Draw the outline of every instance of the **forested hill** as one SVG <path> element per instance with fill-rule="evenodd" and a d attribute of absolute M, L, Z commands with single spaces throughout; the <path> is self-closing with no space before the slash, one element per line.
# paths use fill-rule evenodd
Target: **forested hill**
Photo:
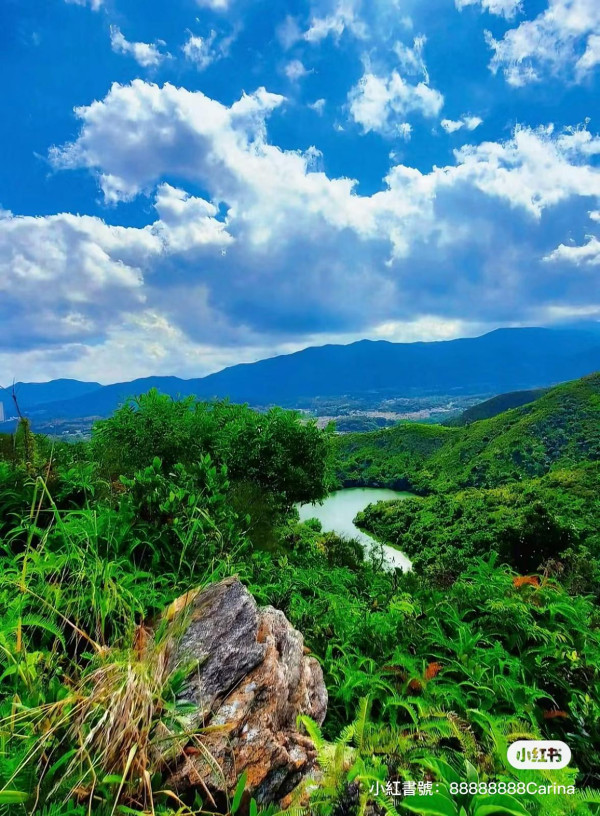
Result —
<path fill-rule="evenodd" d="M 457 427 L 467 425 L 482 419 L 488 419 L 513 408 L 516 408 L 533 402 L 547 392 L 548 389 L 530 389 L 532 390 L 517 391 L 498 395 L 475 405 L 467 409 L 459 416 L 447 421 L 445 424 Z"/>
<path fill-rule="evenodd" d="M 379 539 L 404 551 L 412 560 L 414 570 L 435 582 L 450 582 L 478 558 L 491 556 L 514 567 L 521 575 L 545 570 L 561 576 L 574 592 L 591 593 L 600 599 L 600 541 L 598 520 L 600 516 L 600 372 L 554 388 L 535 401 L 462 428 L 427 428 L 428 434 L 437 435 L 438 444 L 427 449 L 413 445 L 410 458 L 406 454 L 406 439 L 417 439 L 418 428 L 406 433 L 402 444 L 399 434 L 382 433 L 365 435 L 361 445 L 357 434 L 351 440 L 340 436 L 335 441 L 339 454 L 338 479 L 360 484 L 360 469 L 357 464 L 362 460 L 365 483 L 395 484 L 400 478 L 423 495 L 420 499 L 374 504 L 359 515 L 357 524 Z M 403 470 L 390 471 L 388 456 Z"/>
<path fill-rule="evenodd" d="M 392 429 L 366 434 L 352 434 L 336 439 L 338 459 L 337 475 L 341 484 L 396 485 L 401 482 L 418 490 L 439 492 L 466 487 L 492 487 L 542 475 L 553 469 L 600 458 L 600 372 L 587 377 L 555 387 L 534 402 L 461 428 L 403 425 Z"/>
<path fill-rule="evenodd" d="M 452 438 L 458 434 L 458 429 L 437 425 L 413 423 L 402 423 L 388 429 L 364 433 L 354 433 L 337 436 L 333 441 L 336 457 L 336 476 L 341 486 L 347 487 L 362 486 L 384 486 L 399 489 L 409 489 L 413 490 L 417 487 L 418 475 L 426 462 Z"/>

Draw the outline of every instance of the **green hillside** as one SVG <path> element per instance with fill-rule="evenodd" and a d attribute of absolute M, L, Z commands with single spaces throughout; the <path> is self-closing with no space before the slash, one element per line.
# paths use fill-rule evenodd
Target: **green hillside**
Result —
<path fill-rule="evenodd" d="M 358 486 L 388 486 L 400 489 L 414 489 L 418 473 L 428 459 L 458 433 L 456 430 L 439 425 L 430 425 L 414 423 L 404 423 L 380 431 L 342 435 L 334 438 L 335 468 L 335 477 L 339 486 L 347 487 Z"/>
<path fill-rule="evenodd" d="M 524 479 L 542 476 L 554 468 L 571 466 L 578 462 L 600 459 L 600 374 L 596 373 L 585 378 L 553 388 L 535 402 L 468 426 L 449 438 L 444 446 L 427 461 L 421 475 L 437 492 L 466 487 L 492 487 Z"/>
<path fill-rule="evenodd" d="M 549 389 L 534 389 L 530 390 L 517 391 L 504 394 L 500 394 L 471 407 L 467 409 L 457 417 L 447 421 L 445 424 L 456 427 L 464 426 L 483 419 L 488 419 L 513 408 L 517 408 L 535 401 L 546 393 Z"/>
<path fill-rule="evenodd" d="M 369 507 L 358 517 L 358 524 L 379 539 L 400 549 L 412 559 L 416 571 L 441 585 L 453 581 L 477 558 L 493 555 L 523 574 L 541 569 L 558 570 L 567 584 L 600 597 L 600 535 L 597 528 L 600 515 L 600 374 L 596 374 L 554 388 L 528 404 L 442 435 L 439 428 L 404 426 L 404 435 L 385 433 L 356 436 L 350 444 L 338 441 L 338 452 L 345 456 L 337 470 L 346 477 L 350 472 L 359 484 L 361 468 L 367 485 L 375 468 L 383 484 L 408 486 L 423 497 L 414 500 L 382 503 Z M 416 442 L 430 432 L 436 441 L 427 447 Z"/>
<path fill-rule="evenodd" d="M 368 507 L 358 518 L 359 525 L 380 539 L 400 549 L 412 559 L 414 569 L 442 585 L 456 577 L 478 558 L 497 553 L 500 561 L 509 564 L 520 573 L 536 572 L 542 564 L 551 564 L 576 591 L 600 595 L 600 531 L 597 526 L 600 515 L 600 463 L 593 462 L 570 469 L 556 469 L 540 479 L 526 480 L 506 486 L 489 489 L 470 488 L 456 493 L 439 494 L 407 501 L 383 502 Z"/>
<path fill-rule="evenodd" d="M 379 432 L 350 435 L 336 439 L 336 472 L 339 483 L 345 486 L 353 485 L 401 487 L 420 493 L 443 492 L 470 487 L 490 488 L 524 479 L 539 477 L 558 467 L 569 467 L 576 463 L 600 458 L 600 374 L 596 374 L 555 387 L 533 402 L 461 428 L 453 428 L 431 425 L 407 424 Z"/>
<path fill-rule="evenodd" d="M 407 423 L 382 432 L 333 437 L 295 414 L 277 409 L 259 414 L 244 406 L 172 400 L 153 391 L 95 425 L 92 441 L 71 445 L 35 436 L 25 419 L 0 448 L 0 816 L 205 816 L 344 815 L 497 816 L 598 816 L 600 780 L 600 462 L 598 458 L 598 376 L 555 389 L 532 405 L 459 429 Z M 254 796 L 256 759 L 278 779 L 290 770 L 294 785 L 300 780 L 292 751 L 274 754 L 268 729 L 257 728 L 249 754 L 247 732 L 227 723 L 190 728 L 205 712 L 189 701 L 189 688 L 208 667 L 219 646 L 191 662 L 172 648 L 183 633 L 172 616 L 198 589 L 237 575 L 261 606 L 274 606 L 299 630 L 329 696 L 323 728 L 292 710 L 289 725 L 314 741 L 319 767 L 290 798 Z M 414 571 L 387 570 L 378 557 L 367 558 L 360 544 L 325 529 L 314 519 L 300 524 L 296 503 L 322 500 L 331 484 L 331 453 L 337 456 L 337 479 L 418 485 L 423 497 L 371 506 L 357 519 L 362 526 L 410 554 Z M 573 753 L 569 768 L 545 770 L 538 778 L 563 788 L 552 797 L 524 787 L 532 776 L 507 764 L 507 744 L 525 738 L 566 740 Z M 279 674 L 260 671 L 267 683 L 253 700 L 269 723 L 276 705 L 297 699 L 280 694 Z M 372 793 L 373 783 L 395 778 L 438 790 L 393 801 Z M 223 751 L 234 753 L 233 778 L 216 775 L 207 744 L 222 727 Z M 454 805 L 452 786 L 464 779 L 498 785 L 514 793 L 460 794 L 461 809 Z M 473 480 L 483 462 L 490 486 L 459 486 Z M 195 768 L 191 791 L 175 772 Z M 248 658 L 241 645 L 229 655 L 237 663 Z M 231 618 L 232 635 L 237 644 L 241 621 Z M 267 654 L 288 652 L 273 641 Z"/>

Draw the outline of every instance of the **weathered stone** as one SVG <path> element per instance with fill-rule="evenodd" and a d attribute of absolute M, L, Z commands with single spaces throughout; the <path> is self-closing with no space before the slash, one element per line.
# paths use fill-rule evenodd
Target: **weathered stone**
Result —
<path fill-rule="evenodd" d="M 327 695 L 320 664 L 305 653 L 302 635 L 290 625 L 282 612 L 271 607 L 258 608 L 255 601 L 237 578 L 229 578 L 190 598 L 184 631 L 174 648 L 172 659 L 177 666 L 195 658 L 200 662 L 187 682 L 181 701 L 195 705 L 189 720 L 190 729 L 210 728 L 190 744 L 187 754 L 168 782 L 179 792 L 206 787 L 215 794 L 233 791 L 241 773 L 247 772 L 246 792 L 260 803 L 278 801 L 298 784 L 314 764 L 315 750 L 311 741 L 296 728 L 296 717 L 304 713 L 320 724 L 326 715 Z"/>

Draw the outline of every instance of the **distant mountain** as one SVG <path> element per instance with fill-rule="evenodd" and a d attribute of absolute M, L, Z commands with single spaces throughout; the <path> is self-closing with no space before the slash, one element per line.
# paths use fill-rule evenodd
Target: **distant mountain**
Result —
<path fill-rule="evenodd" d="M 452 426 L 463 426 L 482 419 L 488 419 L 496 416 L 507 410 L 529 404 L 533 402 L 546 393 L 548 389 L 531 389 L 533 390 L 517 391 L 498 395 L 483 402 L 477 404 L 467 409 L 460 415 L 448 421 L 444 424 Z"/>
<path fill-rule="evenodd" d="M 233 399 L 259 403 L 272 402 L 289 403 L 304 398 L 373 392 L 398 394 L 415 393 L 492 393 L 548 385 L 586 374 L 600 367 L 600 339 L 595 333 L 582 331 L 525 328 L 497 330 L 481 337 L 428 343 L 397 344 L 384 341 L 362 341 L 346 346 L 323 346 L 250 364 L 235 366 L 204 378 L 199 386 L 205 396 L 229 396 Z"/>
<path fill-rule="evenodd" d="M 102 388 L 98 382 L 84 382 L 71 379 L 58 379 L 49 382 L 41 383 L 28 383 L 18 382 L 0 387 L 0 401 L 4 406 L 5 416 L 9 416 L 16 412 L 13 397 L 13 391 L 17 399 L 19 407 L 22 413 L 29 413 L 36 406 L 58 400 L 66 400 L 73 399 Z"/>
<path fill-rule="evenodd" d="M 256 406 L 273 404 L 299 406 L 316 397 L 354 395 L 403 396 L 407 395 L 499 393 L 547 386 L 584 375 L 600 368 L 600 337 L 597 332 L 574 329 L 515 328 L 497 330 L 480 337 L 437 342 L 400 344 L 383 341 L 362 341 L 344 346 L 330 345 L 305 349 L 296 353 L 232 367 L 200 379 L 183 380 L 173 377 L 152 377 L 96 388 L 82 382 L 80 395 L 61 393 L 61 387 L 55 387 L 56 399 L 36 403 L 30 412 L 34 421 L 107 416 L 126 398 L 142 393 L 153 387 L 172 396 L 195 395 L 201 399 L 226 398 Z"/>

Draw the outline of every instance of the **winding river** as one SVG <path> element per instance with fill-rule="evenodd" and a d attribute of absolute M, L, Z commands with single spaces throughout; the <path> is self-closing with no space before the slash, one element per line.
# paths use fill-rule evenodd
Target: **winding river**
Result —
<path fill-rule="evenodd" d="M 368 550 L 383 551 L 385 564 L 390 568 L 400 568 L 406 571 L 411 569 L 411 562 L 402 552 L 379 542 L 358 528 L 354 523 L 355 517 L 371 503 L 410 498 L 413 494 L 386 489 L 372 488 L 350 488 L 331 493 L 322 504 L 305 504 L 298 507 L 301 522 L 313 518 L 320 520 L 324 532 L 334 532 L 341 536 L 358 540 Z"/>

